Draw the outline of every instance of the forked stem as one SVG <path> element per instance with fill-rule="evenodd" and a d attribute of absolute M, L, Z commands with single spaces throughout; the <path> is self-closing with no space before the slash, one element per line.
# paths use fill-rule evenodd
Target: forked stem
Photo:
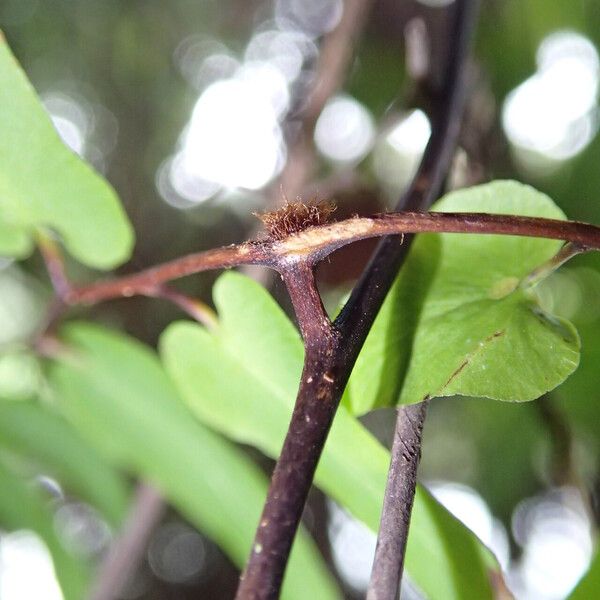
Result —
<path fill-rule="evenodd" d="M 323 308 L 315 283 L 312 266 L 304 259 L 282 267 L 283 277 L 289 291 L 305 346 L 304 366 L 296 402 L 282 450 L 273 473 L 268 493 L 249 558 L 241 578 L 236 598 L 240 600 L 272 600 L 278 597 L 291 547 L 302 516 L 307 494 L 312 482 L 318 461 L 339 402 L 334 392 L 336 378 L 330 364 L 340 338 Z"/>

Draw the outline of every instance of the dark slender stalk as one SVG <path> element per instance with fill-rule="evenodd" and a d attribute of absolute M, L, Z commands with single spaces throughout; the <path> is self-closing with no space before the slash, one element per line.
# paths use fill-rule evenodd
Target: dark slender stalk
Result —
<path fill-rule="evenodd" d="M 316 467 L 338 404 L 332 402 L 328 389 L 331 384 L 327 361 L 322 354 L 335 348 L 331 346 L 315 353 L 308 352 L 297 399 L 284 445 L 273 474 L 269 491 L 247 565 L 241 578 L 236 598 L 240 600 L 270 600 L 278 597 L 289 553 L 302 515 L 306 499 L 306 490 L 310 488 Z"/>
<path fill-rule="evenodd" d="M 433 88 L 435 117 L 432 127 L 432 135 L 413 184 L 398 206 L 399 210 L 423 210 L 429 207 L 442 191 L 443 182 L 447 175 L 458 138 L 466 97 L 467 60 L 478 7 L 478 0 L 455 1 L 454 25 L 449 28 L 448 38 L 455 43 L 449 47 L 447 65 L 440 61 L 432 65 L 434 70 L 432 81 L 447 70 L 447 78 L 442 76 L 440 90 Z M 423 427 L 429 401 L 425 401 L 420 405 L 398 412 L 395 431 L 400 436 L 404 432 L 419 431 L 419 438 L 411 437 L 414 442 L 412 454 L 401 458 L 402 454 L 399 449 L 400 442 L 394 444 L 382 512 L 382 522 L 396 527 L 388 534 L 384 527 L 380 527 L 369 592 L 373 598 L 396 598 L 400 586 L 413 502 L 416 489 L 416 476 L 420 459 L 420 432 Z M 380 276 L 384 279 L 386 290 L 391 286 L 390 269 L 394 264 L 398 268 L 406 256 L 409 240 L 403 254 L 394 251 L 386 241 L 382 242 L 379 250 L 382 258 L 389 256 L 388 271 Z M 402 502 L 398 507 L 389 496 L 398 495 Z M 409 476 L 408 480 L 401 480 L 402 471 Z M 393 543 L 393 536 L 397 536 L 399 542 Z M 447 97 L 448 109 L 443 107 Z"/>
<path fill-rule="evenodd" d="M 278 597 L 289 553 L 304 508 L 307 492 L 310 488 L 318 461 L 337 407 L 337 402 L 332 402 L 330 390 L 335 386 L 335 376 L 329 369 L 330 359 L 336 349 L 338 336 L 323 308 L 314 280 L 312 268 L 305 260 L 283 269 L 283 276 L 291 297 L 306 350 L 304 365 L 297 399 L 280 456 L 273 473 L 269 491 L 249 558 L 241 578 L 236 598 L 240 600 L 268 600 Z"/>
<path fill-rule="evenodd" d="M 427 402 L 399 407 L 391 454 L 391 459 L 375 555 L 369 588 L 367 594 L 367 600 L 396 600 L 402 575 L 411 513 L 417 481 L 417 470 L 420 459 L 422 430 L 428 406 Z"/>
<path fill-rule="evenodd" d="M 130 515 L 117 539 L 113 543 L 105 560 L 102 564 L 96 577 L 96 586 L 90 591 L 89 600 L 116 600 L 121 594 L 124 587 L 140 562 L 153 530 L 160 520 L 165 508 L 165 504 L 159 492 L 149 484 L 142 483 L 138 486 Z"/>
<path fill-rule="evenodd" d="M 405 255 L 407 245 L 400 246 L 398 236 L 382 242 L 371 263 L 334 325 L 339 332 L 337 342 L 315 357 L 308 347 L 300 388 L 290 426 L 285 439 L 282 453 L 277 463 L 249 563 L 252 567 L 259 553 L 269 554 L 269 560 L 262 562 L 262 569 L 253 569 L 252 581 L 244 578 L 238 591 L 237 600 L 273 599 L 277 598 L 289 552 L 310 487 L 315 466 L 321 453 L 336 409 L 361 346 Z M 439 97 L 439 111 L 433 119 L 433 132 L 419 170 L 408 192 L 399 204 L 399 208 L 409 207 L 413 210 L 425 208 L 437 197 L 449 165 L 457 137 L 464 98 L 464 66 L 473 20 L 474 3 L 469 0 L 457 0 L 449 63 L 442 96 Z M 272 515 L 277 515 L 278 520 L 285 520 L 285 540 L 276 535 L 273 540 L 261 533 L 263 522 L 269 524 Z M 281 488 L 279 473 L 296 473 L 298 468 L 308 469 L 308 476 L 300 474 L 293 478 L 288 476 L 288 488 Z M 310 438 L 308 449 L 300 437 L 308 434 Z M 301 453 L 310 450 L 310 460 L 306 463 Z M 310 430 L 299 425 L 302 421 L 311 424 Z"/>

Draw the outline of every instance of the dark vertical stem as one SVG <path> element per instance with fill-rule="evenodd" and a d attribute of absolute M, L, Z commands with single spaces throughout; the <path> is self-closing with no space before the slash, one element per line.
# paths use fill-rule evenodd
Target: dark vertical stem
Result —
<path fill-rule="evenodd" d="M 278 597 L 292 543 L 301 518 L 308 492 L 311 486 L 317 464 L 337 408 L 337 403 L 330 391 L 335 382 L 335 378 L 329 367 L 330 360 L 335 351 L 338 336 L 324 310 L 314 280 L 312 266 L 305 263 L 296 263 L 288 270 L 282 270 L 283 276 L 292 300 L 305 345 L 305 361 L 296 403 L 281 453 L 274 470 L 267 498 L 248 562 L 241 578 L 236 598 L 240 600 L 270 600 Z"/>
<path fill-rule="evenodd" d="M 411 406 L 403 407 L 398 411 L 392 453 L 368 595 L 368 600 L 389 600 L 397 598 L 403 571 L 410 520 L 417 482 L 417 472 L 421 455 L 421 434 L 427 413 L 428 401 Z M 449 44 L 447 61 L 449 73 L 441 88 L 433 91 L 434 109 L 437 103 L 437 110 L 432 127 L 432 135 L 412 188 L 400 202 L 398 208 L 408 210 L 425 210 L 438 197 L 449 169 L 460 130 L 460 124 L 467 93 L 467 59 L 477 11 L 477 0 L 460 0 L 454 3 L 454 22 L 448 29 Z M 395 255 L 390 262 L 401 262 L 408 251 L 411 241 L 410 236 L 401 251 L 388 249 L 390 243 L 384 240 L 380 246 L 380 252 Z M 432 146 L 437 146 L 437 152 L 428 152 Z M 444 101 L 449 105 L 444 108 Z"/>
<path fill-rule="evenodd" d="M 402 576 L 411 513 L 417 481 L 417 470 L 420 459 L 422 430 L 428 406 L 427 402 L 399 407 L 394 436 L 391 460 L 373 568 L 366 600 L 393 600 L 397 598 L 399 584 Z"/>
<path fill-rule="evenodd" d="M 459 135 L 461 120 L 467 93 L 467 60 L 478 7 L 478 0 L 457 0 L 454 4 L 453 20 L 448 29 L 448 53 L 446 65 L 435 64 L 436 71 L 447 69 L 447 77 L 442 80 L 441 89 L 432 89 L 434 106 L 431 137 L 422 162 L 411 188 L 398 205 L 398 209 L 411 210 L 426 210 L 439 195 L 448 172 Z M 428 407 L 428 400 L 419 404 L 402 408 L 398 411 L 390 467 L 388 475 L 376 550 L 368 595 L 369 600 L 396 599 L 401 582 L 411 515 L 417 481 L 417 472 L 421 454 L 421 435 Z M 381 242 L 379 252 L 384 255 L 391 255 L 390 264 L 398 264 L 402 262 L 412 241 L 411 235 L 400 250 L 394 250 L 387 239 Z"/>
<path fill-rule="evenodd" d="M 249 559 L 241 579 L 236 598 L 240 600 L 271 600 L 278 597 L 287 561 L 293 540 L 298 527 L 317 464 L 337 408 L 337 402 L 332 401 L 331 395 L 326 396 L 326 389 L 329 384 L 327 365 L 320 352 L 308 352 L 297 399 L 283 447 L 273 474 L 268 494 Z"/>
<path fill-rule="evenodd" d="M 297 263 L 290 272 L 283 272 L 304 339 L 306 351 L 305 363 L 295 408 L 281 454 L 277 462 L 249 561 L 242 577 L 236 598 L 240 600 L 271 600 L 277 598 L 291 547 L 311 484 L 313 476 L 336 410 L 355 361 L 371 326 L 405 256 L 410 240 L 400 245 L 400 236 L 390 236 L 381 242 L 371 262 L 333 326 L 322 329 L 318 324 L 323 315 L 322 305 L 315 288 L 311 270 L 298 269 Z M 457 140 L 465 94 L 465 63 L 474 20 L 474 0 L 456 0 L 453 6 L 448 57 L 441 88 L 433 99 L 432 134 L 419 169 L 407 192 L 398 204 L 399 209 L 424 210 L 437 198 L 448 170 Z"/>
<path fill-rule="evenodd" d="M 420 164 L 411 184 L 396 206 L 397 211 L 424 211 L 439 197 L 455 151 L 466 95 L 466 61 L 475 20 L 476 0 L 456 0 L 451 11 L 451 27 L 448 37 L 450 41 L 443 85 L 432 95 L 431 124 L 432 133 Z M 359 349 L 410 247 L 413 235 L 405 235 L 401 245 L 399 236 L 388 236 L 381 241 L 371 261 L 336 321 L 341 331 L 362 340 L 358 345 Z"/>

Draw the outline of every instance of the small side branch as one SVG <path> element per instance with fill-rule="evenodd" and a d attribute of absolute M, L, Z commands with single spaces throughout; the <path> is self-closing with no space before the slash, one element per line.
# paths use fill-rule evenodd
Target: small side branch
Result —
<path fill-rule="evenodd" d="M 161 286 L 170 281 L 189 275 L 210 270 L 228 268 L 245 264 L 258 264 L 270 266 L 270 262 L 264 252 L 261 244 L 245 243 L 188 255 L 134 274 L 72 289 L 65 297 L 65 303 L 70 304 L 94 304 L 110 299 L 138 295 L 157 296 Z"/>
<path fill-rule="evenodd" d="M 522 281 L 521 286 L 527 288 L 532 287 L 547 277 L 561 266 L 577 255 L 585 252 L 590 249 L 580 244 L 572 242 L 567 242 L 560 250 L 557 254 L 548 261 L 535 269 Z"/>
<path fill-rule="evenodd" d="M 124 587 L 140 562 L 148 543 L 153 530 L 159 522 L 165 509 L 165 504 L 159 492 L 150 484 L 140 483 L 137 488 L 130 515 L 125 524 L 123 530 L 112 545 L 96 576 L 96 584 L 89 596 L 89 600 L 115 600 L 120 597 Z"/>
<path fill-rule="evenodd" d="M 37 237 L 37 244 L 43 259 L 56 296 L 61 302 L 71 290 L 71 285 L 67 276 L 63 257 L 61 252 L 55 241 L 48 235 L 44 232 L 38 230 Z"/>
<path fill-rule="evenodd" d="M 216 313 L 205 303 L 197 299 L 180 292 L 168 286 L 163 285 L 156 288 L 154 293 L 150 294 L 151 297 L 161 298 L 169 301 L 173 304 L 177 306 L 195 320 L 204 325 L 207 329 L 212 330 L 216 328 L 218 321 Z"/>
<path fill-rule="evenodd" d="M 396 600 L 402 575 L 411 514 L 417 480 L 417 471 L 420 460 L 422 431 L 429 403 L 425 401 L 417 404 L 399 407 L 391 455 L 391 459 L 371 579 L 366 600 Z"/>

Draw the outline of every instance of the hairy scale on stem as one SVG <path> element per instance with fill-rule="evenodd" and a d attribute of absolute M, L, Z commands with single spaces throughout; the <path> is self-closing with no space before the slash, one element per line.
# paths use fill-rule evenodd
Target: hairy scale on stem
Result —
<path fill-rule="evenodd" d="M 269 240 L 280 241 L 286 238 L 292 234 L 298 233 L 312 227 L 321 225 L 327 223 L 337 208 L 333 202 L 324 201 L 305 203 L 301 200 L 290 202 L 286 200 L 285 204 L 276 210 L 252 214 L 262 221 L 267 231 Z"/>

